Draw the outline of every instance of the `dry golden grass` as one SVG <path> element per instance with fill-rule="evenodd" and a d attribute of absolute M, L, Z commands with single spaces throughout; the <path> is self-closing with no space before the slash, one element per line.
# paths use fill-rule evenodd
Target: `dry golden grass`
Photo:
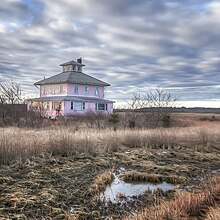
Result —
<path fill-rule="evenodd" d="M 220 126 L 214 126 L 211 128 L 198 127 L 178 128 L 160 129 L 138 130 L 120 130 L 116 131 L 108 130 L 96 130 L 87 129 L 75 132 L 69 127 L 64 127 L 58 128 L 33 130 L 29 129 L 24 129 L 12 127 L 8 128 L 0 128 L 0 164 L 9 164 L 19 159 L 28 158 L 32 156 L 38 156 L 44 153 L 49 153 L 52 155 L 61 155 L 63 156 L 85 154 L 94 155 L 112 152 L 123 146 L 128 147 L 170 148 L 177 147 L 190 147 L 191 149 L 206 150 L 211 146 L 218 147 L 220 144 Z"/>
<path fill-rule="evenodd" d="M 153 206 L 145 209 L 134 217 L 132 220 L 163 220 L 170 219 L 174 220 L 185 219 L 197 219 L 205 216 L 208 211 L 207 220 L 214 220 L 217 215 L 218 217 L 219 208 L 210 208 L 217 206 L 220 200 L 220 177 L 216 177 L 216 178 L 210 181 L 205 187 L 205 189 L 197 191 L 190 192 L 182 191 L 177 191 L 175 198 L 169 201 L 163 201 L 158 205 Z M 127 217 L 123 219 L 128 219 Z"/>
<path fill-rule="evenodd" d="M 212 207 L 208 210 L 208 214 L 206 216 L 205 220 L 219 220 L 220 218 L 220 204 L 219 206 L 213 207 Z"/>
<path fill-rule="evenodd" d="M 107 186 L 108 185 L 113 181 L 114 177 L 113 173 L 109 172 L 105 172 L 103 173 L 102 173 L 96 176 L 96 177 L 91 186 L 92 190 L 95 190 L 101 192 L 105 190 Z"/>
<path fill-rule="evenodd" d="M 102 174 L 112 168 L 116 169 L 122 167 L 126 170 L 136 170 L 142 174 L 155 174 L 162 176 L 163 180 L 175 182 L 181 176 L 188 178 L 190 186 L 198 184 L 199 178 L 212 171 L 218 172 L 220 161 L 219 157 L 220 135 L 220 127 L 214 126 L 210 128 L 200 127 L 176 128 L 144 130 L 104 130 L 87 129 L 74 132 L 71 127 L 57 127 L 46 129 L 28 129 L 10 128 L 0 129 L 0 193 L 0 218 L 21 219 L 100 219 L 112 214 L 116 220 L 126 213 L 134 212 L 145 206 L 149 207 L 156 201 L 157 205 L 161 202 L 161 197 L 170 199 L 174 192 L 159 195 L 159 193 L 142 195 L 130 205 L 130 203 L 122 208 L 113 204 L 106 211 L 106 207 L 100 208 L 100 189 L 105 189 L 106 183 L 110 183 L 111 175 Z M 149 208 L 159 215 L 163 212 L 167 215 L 177 219 L 182 219 L 178 215 L 179 207 L 186 210 L 193 210 L 183 216 L 192 216 L 191 212 L 204 213 L 200 210 L 207 210 L 207 215 L 214 216 L 211 206 L 207 205 L 210 198 L 204 189 L 204 194 L 197 191 L 190 193 L 179 192 L 172 201 Z M 98 174 L 103 175 L 99 180 L 95 180 Z M 117 197 L 123 199 L 124 194 L 118 194 Z M 208 193 L 214 195 L 211 186 Z M 210 203 L 216 206 L 215 202 L 211 198 Z M 70 212 L 70 208 L 74 208 L 74 213 Z M 90 190 L 93 183 L 95 190 Z M 198 199 L 197 208 L 195 205 Z M 1 164 L 11 164 L 6 166 Z M 98 155 L 94 157 L 90 155 Z"/>
<path fill-rule="evenodd" d="M 124 181 L 127 182 L 133 181 L 136 182 L 145 182 L 156 183 L 160 183 L 164 181 L 168 183 L 175 184 L 180 184 L 186 182 L 186 178 L 185 177 L 170 175 L 172 176 L 166 176 L 155 174 L 149 174 L 141 172 L 135 171 L 127 171 L 129 172 L 125 172 L 125 173 L 123 176 Z"/>
<path fill-rule="evenodd" d="M 146 182 L 157 183 L 161 183 L 163 180 L 163 176 L 155 174 L 148 174 L 135 171 L 127 171 L 129 172 L 125 172 L 125 174 L 123 176 L 123 180 L 126 182 L 134 181 L 139 182 Z"/>

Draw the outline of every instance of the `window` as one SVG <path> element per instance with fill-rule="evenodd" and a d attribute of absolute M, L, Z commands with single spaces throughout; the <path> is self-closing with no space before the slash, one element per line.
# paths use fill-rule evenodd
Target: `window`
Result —
<path fill-rule="evenodd" d="M 74 85 L 74 94 L 78 94 L 78 85 Z"/>
<path fill-rule="evenodd" d="M 47 87 L 43 86 L 43 95 L 46 95 L 46 88 Z"/>
<path fill-rule="evenodd" d="M 57 101 L 53 101 L 52 104 L 52 109 L 55 110 L 60 110 L 61 108 L 61 102 Z"/>
<path fill-rule="evenodd" d="M 52 88 L 52 94 L 55 94 L 55 86 L 53 84 L 51 90 Z"/>
<path fill-rule="evenodd" d="M 61 95 L 64 91 L 63 90 L 63 85 L 60 85 L 60 93 Z"/>
<path fill-rule="evenodd" d="M 96 103 L 96 110 L 100 111 L 104 111 L 107 110 L 107 103 Z"/>
<path fill-rule="evenodd" d="M 71 110 L 80 111 L 84 110 L 85 108 L 85 102 L 71 102 Z"/>
<path fill-rule="evenodd" d="M 99 96 L 99 88 L 97 87 L 95 87 L 95 96 Z"/>
<path fill-rule="evenodd" d="M 89 86 L 85 86 L 85 94 L 89 94 Z"/>

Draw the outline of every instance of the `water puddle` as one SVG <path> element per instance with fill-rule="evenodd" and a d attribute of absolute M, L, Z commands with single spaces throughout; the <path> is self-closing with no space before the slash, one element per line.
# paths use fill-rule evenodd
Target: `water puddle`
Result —
<path fill-rule="evenodd" d="M 176 186 L 175 185 L 164 182 L 158 184 L 146 183 L 137 183 L 131 182 L 133 183 L 127 183 L 123 181 L 120 177 L 122 175 L 117 175 L 117 171 L 114 175 L 115 177 L 114 181 L 111 183 L 101 195 L 101 200 L 106 202 L 111 201 L 112 203 L 116 203 L 120 201 L 132 200 L 132 197 L 136 197 L 141 195 L 145 193 L 147 191 L 153 191 L 159 188 L 163 190 L 163 191 L 167 191 L 172 189 Z M 122 174 L 119 172 L 118 172 L 118 173 Z"/>
<path fill-rule="evenodd" d="M 220 169 L 218 169 L 210 171 L 213 173 L 211 174 L 216 174 L 220 173 Z"/>

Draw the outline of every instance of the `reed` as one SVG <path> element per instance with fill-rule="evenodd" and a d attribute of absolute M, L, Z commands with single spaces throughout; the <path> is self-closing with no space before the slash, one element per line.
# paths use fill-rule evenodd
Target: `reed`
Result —
<path fill-rule="evenodd" d="M 163 148 L 161 149 L 170 148 L 181 147 L 193 149 L 201 151 L 208 151 L 212 148 L 217 148 L 220 144 L 220 131 L 219 127 L 205 128 L 192 127 L 184 128 L 157 129 L 139 130 L 119 130 L 115 131 L 111 130 L 106 130 L 86 129 L 78 131 L 71 129 L 71 126 L 66 127 L 61 127 L 38 129 L 25 129 L 12 127 L 4 128 L 0 128 L 0 164 L 10 164 L 17 160 L 28 158 L 32 156 L 38 156 L 45 153 L 49 153 L 52 155 L 59 155 L 64 156 L 84 154 L 94 155 L 92 156 L 118 151 L 121 147 L 138 148 L 136 147 L 153 148 Z"/>
<path fill-rule="evenodd" d="M 196 190 L 192 192 L 181 191 L 177 191 L 175 198 L 168 201 L 165 200 L 160 202 L 160 205 L 156 204 L 150 207 L 151 208 L 146 208 L 137 214 L 132 218 L 128 219 L 134 220 L 153 220 L 176 219 L 200 219 L 213 220 L 217 220 L 220 212 L 219 212 L 220 190 L 220 177 L 216 177 L 208 182 L 203 190 Z M 129 218 L 125 217 L 124 220 Z"/>

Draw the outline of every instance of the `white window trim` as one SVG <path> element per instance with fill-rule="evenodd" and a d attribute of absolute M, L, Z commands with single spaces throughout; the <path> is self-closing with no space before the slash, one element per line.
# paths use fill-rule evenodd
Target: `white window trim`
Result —
<path fill-rule="evenodd" d="M 71 101 L 70 108 L 71 110 L 76 111 L 81 111 L 85 110 L 85 102 L 75 101 L 77 102 Z M 81 104 L 81 108 L 79 109 L 76 108 L 76 103 L 79 104 L 80 103 Z"/>
<path fill-rule="evenodd" d="M 108 103 L 96 103 L 95 109 L 97 110 L 95 111 L 106 111 L 108 110 Z M 102 109 L 100 110 L 99 108 L 99 104 L 104 104 L 104 110 Z"/>

